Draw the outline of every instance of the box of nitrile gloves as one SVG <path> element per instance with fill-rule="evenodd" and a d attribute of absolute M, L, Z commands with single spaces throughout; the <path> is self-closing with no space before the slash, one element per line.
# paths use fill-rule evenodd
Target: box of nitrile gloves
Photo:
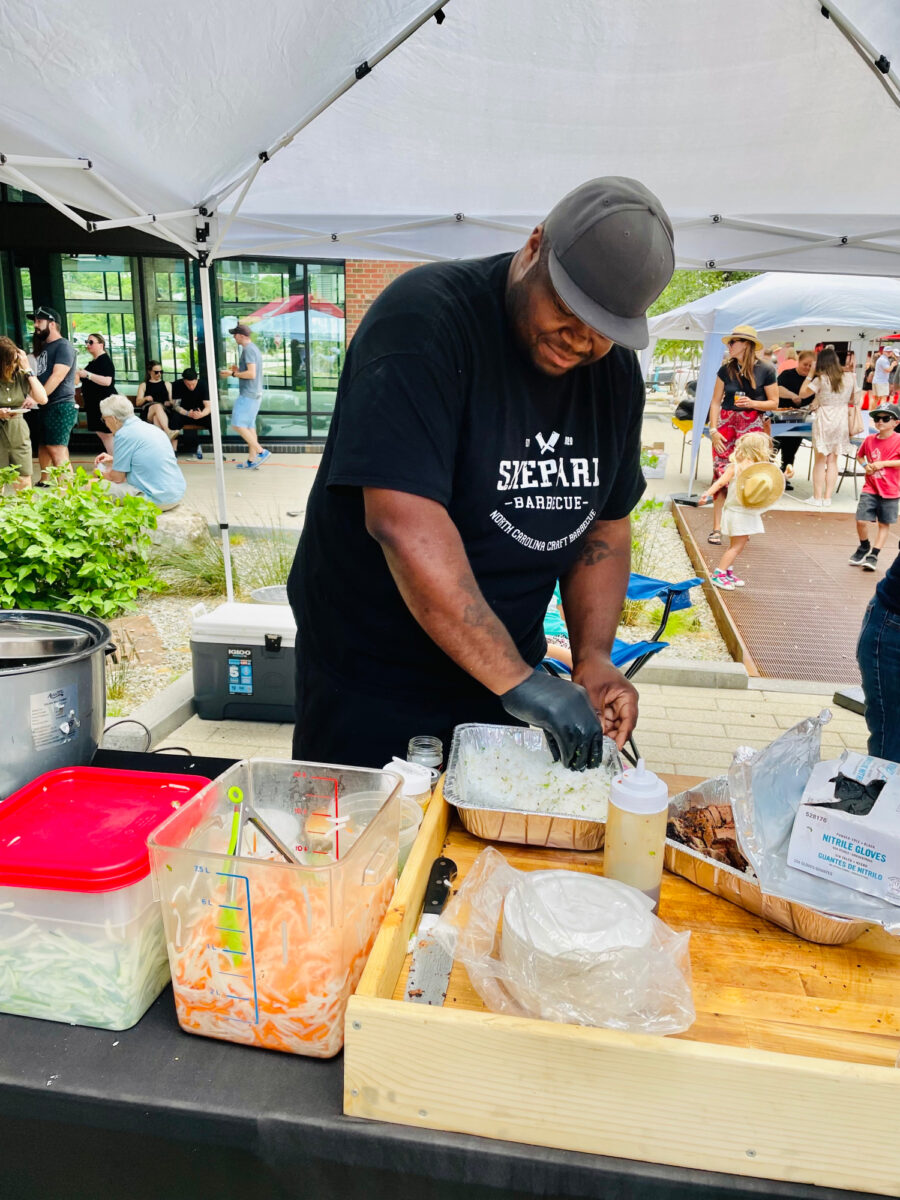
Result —
<path fill-rule="evenodd" d="M 817 764 L 806 786 L 793 825 L 788 852 L 787 865 L 900 906 L 900 765 L 846 751 L 841 759 Z"/>

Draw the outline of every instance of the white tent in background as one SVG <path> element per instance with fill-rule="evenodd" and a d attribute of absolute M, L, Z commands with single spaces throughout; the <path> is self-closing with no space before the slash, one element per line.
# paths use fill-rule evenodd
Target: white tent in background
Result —
<path fill-rule="evenodd" d="M 256 12 L 239 0 L 190 7 L 177 0 L 123 6 L 116 0 L 64 1 L 45 13 L 28 0 L 5 0 L 0 48 L 0 180 L 40 195 L 86 229 L 137 226 L 199 259 L 204 324 L 210 328 L 209 262 L 236 254 L 426 259 L 478 255 L 516 248 L 562 194 L 595 174 L 633 174 L 655 190 L 674 219 L 678 263 L 890 275 L 900 261 L 897 159 L 860 152 L 896 138 L 900 120 L 900 5 L 893 0 L 792 0 L 694 0 L 674 4 L 669 0 L 444 0 L 270 0 Z M 213 420 L 223 541 L 228 554 L 218 419 Z M 217 419 L 213 339 L 207 338 L 207 371 Z"/>
<path fill-rule="evenodd" d="M 753 325 L 766 343 L 791 341 L 799 348 L 811 348 L 820 341 L 849 342 L 860 363 L 872 339 L 900 331 L 900 279 L 881 277 L 766 273 L 741 282 L 650 319 L 651 344 L 643 354 L 647 363 L 659 338 L 703 341 L 703 350 L 695 398 L 694 431 L 702 431 L 708 414 L 717 370 L 721 364 L 724 350 L 721 338 L 739 324 Z M 692 437 L 691 483 L 694 479 L 701 438 Z"/>

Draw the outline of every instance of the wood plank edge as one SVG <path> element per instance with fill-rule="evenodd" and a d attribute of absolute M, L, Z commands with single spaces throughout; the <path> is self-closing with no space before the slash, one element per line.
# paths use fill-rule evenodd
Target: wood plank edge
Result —
<path fill-rule="evenodd" d="M 672 509 L 676 524 L 689 557 L 696 571 L 703 579 L 702 588 L 715 618 L 718 629 L 730 652 L 734 661 L 742 662 L 751 677 L 760 677 L 760 672 L 749 650 L 731 616 L 719 592 L 710 581 L 709 570 L 691 531 L 681 512 L 678 504 L 673 502 Z"/>
<path fill-rule="evenodd" d="M 900 1193 L 900 1141 L 895 1136 L 900 1088 L 900 1072 L 889 1068 L 585 1028 L 486 1013 L 431 1008 L 355 995 L 349 1002 L 345 1068 L 344 1113 L 351 1116 L 677 1166 L 893 1195 Z M 699 1119 L 704 1137 L 690 1136 L 683 1123 L 686 1112 Z"/>
<path fill-rule="evenodd" d="M 373 997 L 391 997 L 407 954 L 407 947 L 422 910 L 429 872 L 434 859 L 440 856 L 446 839 L 451 815 L 449 805 L 443 800 L 442 779 L 435 789 L 411 851 L 357 987 L 356 994 Z"/>

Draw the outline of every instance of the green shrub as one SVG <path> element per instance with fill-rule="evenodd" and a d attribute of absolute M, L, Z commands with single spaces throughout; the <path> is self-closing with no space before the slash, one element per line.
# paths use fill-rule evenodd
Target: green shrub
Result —
<path fill-rule="evenodd" d="M 133 606 L 140 591 L 158 586 L 148 564 L 149 528 L 155 528 L 159 509 L 143 497 L 112 498 L 106 482 L 80 468 L 73 473 L 65 467 L 51 470 L 48 488 L 31 488 L 8 495 L 0 495 L 0 608 L 45 609 L 108 617 Z M 16 468 L 0 469 L 0 491 L 15 479 Z"/>

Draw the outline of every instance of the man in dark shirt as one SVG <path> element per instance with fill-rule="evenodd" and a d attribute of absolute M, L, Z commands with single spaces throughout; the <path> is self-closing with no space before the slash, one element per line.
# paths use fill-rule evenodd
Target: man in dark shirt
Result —
<path fill-rule="evenodd" d="M 799 393 L 814 365 L 816 354 L 812 351 L 805 350 L 798 353 L 795 366 L 783 369 L 778 376 L 779 407 L 786 409 L 797 409 L 809 404 L 809 400 L 801 400 Z M 774 446 L 781 456 L 781 466 L 786 478 L 785 485 L 786 490 L 794 490 L 790 480 L 793 475 L 795 458 L 802 438 L 794 435 L 778 437 L 778 418 L 773 423 Z M 791 421 L 797 419 L 789 412 L 782 414 L 782 420 Z"/>
<path fill-rule="evenodd" d="M 172 407 L 168 415 L 170 432 L 175 435 L 174 445 L 177 453 L 179 434 L 187 426 L 199 426 L 211 432 L 211 403 L 206 385 L 199 380 L 197 372 L 192 368 L 187 368 L 182 373 L 181 378 L 172 385 Z M 196 444 L 193 448 L 198 460 L 203 458 L 199 432 L 190 428 L 187 432 L 196 438 Z"/>
<path fill-rule="evenodd" d="M 348 349 L 328 438 L 287 589 L 298 624 L 295 758 L 376 766 L 405 751 L 410 736 L 435 733 L 446 745 L 457 723 L 532 723 L 542 727 L 565 765 L 579 768 L 599 762 L 603 729 L 622 746 L 638 718 L 636 692 L 609 660 L 630 569 L 630 513 L 644 488 L 639 462 L 644 389 L 634 350 L 648 345 L 646 310 L 670 279 L 674 265 L 671 225 L 658 200 L 638 182 L 617 177 L 589 181 L 564 198 L 516 254 L 419 267 L 391 284 L 368 311 Z M 543 616 L 559 578 L 574 657 L 573 684 L 539 671 L 544 652 Z"/>
<path fill-rule="evenodd" d="M 47 394 L 47 404 L 36 418 L 31 439 L 36 442 L 43 483 L 46 470 L 51 466 L 64 466 L 69 460 L 68 445 L 71 431 L 77 420 L 77 409 L 75 401 L 76 366 L 76 352 L 72 343 L 62 336 L 60 330 L 61 324 L 59 312 L 47 306 L 41 306 L 34 313 L 33 347 L 37 365 L 36 373 Z"/>

